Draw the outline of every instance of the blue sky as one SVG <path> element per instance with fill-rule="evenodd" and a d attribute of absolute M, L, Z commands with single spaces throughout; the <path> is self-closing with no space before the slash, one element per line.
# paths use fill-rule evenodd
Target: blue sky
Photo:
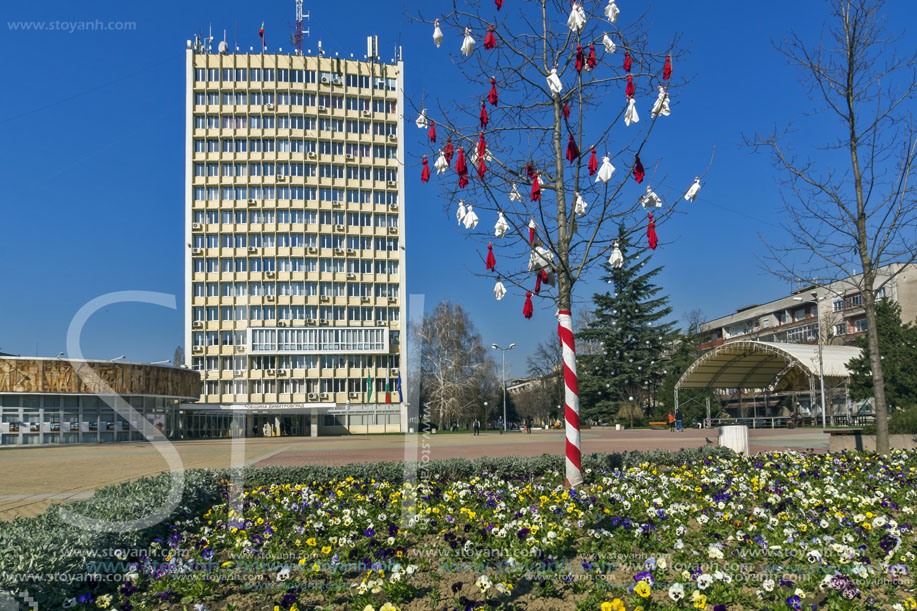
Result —
<path fill-rule="evenodd" d="M 67 328 L 75 312 L 90 300 L 111 291 L 142 290 L 175 294 L 180 310 L 135 304 L 111 305 L 92 318 L 82 334 L 85 356 L 148 361 L 168 359 L 183 337 L 184 48 L 186 40 L 211 24 L 218 40 L 224 29 L 244 47 L 259 44 L 257 32 L 263 20 L 269 45 L 287 49 L 294 2 L 74 3 L 50 2 L 5 4 L 0 22 L 0 53 L 7 58 L 0 125 L 4 135 L 2 217 L 0 352 L 53 356 L 64 349 Z M 790 286 L 764 272 L 757 258 L 765 252 L 758 235 L 780 236 L 781 199 L 769 161 L 739 146 L 743 135 L 797 121 L 796 138 L 816 142 L 830 140 L 831 120 L 803 117 L 811 107 L 805 90 L 770 43 L 795 28 L 802 36 L 816 37 L 828 12 L 819 1 L 758 3 L 705 1 L 661 2 L 646 7 L 654 34 L 661 41 L 680 31 L 691 52 L 676 67 L 693 78 L 672 103 L 672 115 L 653 133 L 653 147 L 662 159 L 672 192 L 684 189 L 717 150 L 699 198 L 659 235 L 667 244 L 655 252 L 653 264 L 665 266 L 659 278 L 678 316 L 698 307 L 710 318 L 784 294 Z M 524 375 L 526 355 L 539 341 L 555 337 L 554 307 L 537 309 L 532 321 L 522 318 L 522 297 L 512 294 L 499 304 L 492 299 L 492 279 L 475 276 L 479 246 L 456 231 L 451 211 L 445 212 L 436 187 L 419 184 L 418 171 L 407 170 L 408 292 L 424 294 L 428 309 L 444 298 L 466 306 L 486 343 L 518 344 L 508 356 L 508 375 Z M 388 2 L 306 3 L 311 33 L 304 46 L 362 56 L 367 34 L 378 34 L 385 59 L 399 43 L 404 48 L 407 96 L 462 97 L 471 94 L 449 63 L 446 48 L 460 44 L 454 37 L 435 50 L 429 26 L 408 22 L 407 12 L 430 16 L 452 4 L 444 0 Z M 13 31 L 10 21 L 135 21 L 132 31 Z M 912 21 L 914 9 L 901 1 L 888 7 L 892 24 Z M 594 290 L 604 290 L 594 270 L 591 281 L 577 286 L 581 307 Z M 407 157 L 424 153 L 409 130 Z M 902 50 L 915 48 L 913 32 L 900 41 Z M 637 3 L 621 0 L 622 20 Z M 483 0 L 483 11 L 494 11 L 492 0 Z"/>

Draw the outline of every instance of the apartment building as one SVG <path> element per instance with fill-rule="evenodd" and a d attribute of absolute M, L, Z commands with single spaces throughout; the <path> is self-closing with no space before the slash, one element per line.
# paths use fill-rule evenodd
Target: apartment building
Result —
<path fill-rule="evenodd" d="M 201 401 L 187 409 L 245 413 L 245 435 L 313 435 L 329 433 L 399 431 L 405 428 L 401 386 L 408 384 L 401 366 L 401 328 L 405 318 L 403 61 L 383 63 L 376 56 L 377 41 L 371 36 L 367 56 L 361 59 L 276 53 L 230 51 L 224 42 L 215 53 L 196 40 L 186 50 L 185 339 L 188 365 L 202 375 Z"/>
<path fill-rule="evenodd" d="M 861 294 L 857 287 L 862 275 L 855 275 L 842 280 L 821 286 L 803 286 L 788 295 L 766 303 L 746 306 L 729 315 L 711 320 L 701 325 L 702 349 L 710 349 L 732 340 L 754 340 L 785 343 L 816 343 L 820 331 L 823 343 L 839 345 L 850 344 L 867 329 Z M 878 298 L 888 298 L 898 302 L 902 309 L 902 321 L 917 321 L 917 265 L 911 264 L 891 280 L 878 292 Z M 901 264 L 893 264 L 879 270 L 880 282 L 901 268 Z"/>

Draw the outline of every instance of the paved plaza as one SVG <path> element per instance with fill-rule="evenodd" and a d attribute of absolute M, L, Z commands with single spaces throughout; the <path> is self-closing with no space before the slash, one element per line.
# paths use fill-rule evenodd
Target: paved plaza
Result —
<path fill-rule="evenodd" d="M 227 467 L 234 464 L 295 466 L 309 464 L 342 465 L 356 462 L 418 460 L 422 451 L 432 460 L 481 457 L 536 456 L 546 453 L 563 454 L 565 433 L 558 431 L 535 431 L 531 436 L 516 431 L 503 435 L 490 431 L 474 437 L 471 433 L 429 434 L 425 436 L 382 435 L 306 438 L 301 437 L 184 441 L 171 443 L 184 469 Z M 166 471 L 169 464 L 152 443 L 135 443 L 5 449 L 0 451 L 0 520 L 36 515 L 52 504 L 88 498 L 96 488 Z M 590 429 L 582 432 L 583 453 L 660 449 L 673 450 L 717 444 L 717 430 L 686 430 L 681 433 L 645 430 Z M 782 449 L 827 451 L 828 437 L 819 429 L 763 429 L 749 431 L 752 453 Z"/>

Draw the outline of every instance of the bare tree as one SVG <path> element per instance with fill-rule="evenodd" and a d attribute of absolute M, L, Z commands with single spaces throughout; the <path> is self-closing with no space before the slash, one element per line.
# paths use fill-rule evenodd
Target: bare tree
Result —
<path fill-rule="evenodd" d="M 621 223 L 629 234 L 648 232 L 651 220 L 641 206 L 641 195 L 649 194 L 645 186 L 651 183 L 671 204 L 658 210 L 653 199 L 642 199 L 654 212 L 656 227 L 667 222 L 685 191 L 675 191 L 672 198 L 659 188 L 665 177 L 659 172 L 658 151 L 648 147 L 648 138 L 658 120 L 666 114 L 672 92 L 671 67 L 680 57 L 677 36 L 659 51 L 651 51 L 639 16 L 620 18 L 613 0 L 584 0 L 571 3 L 567 0 L 516 0 L 499 13 L 492 2 L 455 1 L 451 12 L 439 17 L 433 33 L 442 33 L 466 84 L 476 90 L 470 103 L 454 102 L 429 111 L 423 101 L 417 105 L 419 126 L 440 129 L 432 153 L 438 167 L 446 135 L 457 152 L 449 167 L 444 167 L 448 205 L 471 203 L 482 224 L 475 233 L 473 221 L 465 227 L 485 243 L 492 240 L 497 262 L 493 272 L 501 286 L 526 296 L 525 312 L 529 314 L 530 298 L 550 300 L 559 312 L 559 331 L 569 351 L 566 378 L 575 389 L 576 373 L 571 325 L 574 286 L 594 264 L 605 261 L 611 252 Z M 579 467 L 579 402 L 571 392 L 565 414 L 568 428 L 567 481 L 572 486 L 583 482 Z M 607 181 L 596 180 L 590 167 L 593 153 L 620 167 Z M 458 51 L 467 34 L 477 38 L 477 48 L 467 53 Z M 505 237 L 495 225 L 499 213 L 506 222 Z M 459 159 L 467 159 L 467 175 L 453 173 L 461 170 Z M 546 281 L 557 290 L 537 290 Z M 434 20 L 418 15 L 418 20 L 434 26 Z M 489 40 L 492 33 L 493 49 L 481 48 Z M 498 102 L 488 94 L 498 88 Z M 635 123 L 633 109 L 641 118 Z"/>
<path fill-rule="evenodd" d="M 455 419 L 477 414 L 481 393 L 487 393 L 488 379 L 495 379 L 493 361 L 489 359 L 480 337 L 465 311 L 458 305 L 447 302 L 440 302 L 431 315 L 425 317 L 418 331 L 422 344 L 421 367 L 421 403 L 431 407 L 440 429 Z"/>
<path fill-rule="evenodd" d="M 789 280 L 817 277 L 820 284 L 848 277 L 857 266 L 863 274 L 853 280 L 861 293 L 868 329 L 876 329 L 876 293 L 905 267 L 890 264 L 908 264 L 917 260 L 914 240 L 917 215 L 913 187 L 909 184 L 917 142 L 911 113 L 905 104 L 915 98 L 917 55 L 901 58 L 892 48 L 897 38 L 887 33 L 882 15 L 884 0 L 829 0 L 832 21 L 816 44 L 808 44 L 794 33 L 777 45 L 791 66 L 798 69 L 818 112 L 839 120 L 835 139 L 818 147 L 821 152 L 818 162 L 806 157 L 797 157 L 785 144 L 787 133 L 757 134 L 747 143 L 772 155 L 774 166 L 781 172 L 785 194 L 787 243 L 766 243 L 770 252 L 767 264 L 771 271 Z M 869 333 L 868 350 L 873 373 L 878 453 L 888 454 L 888 424 L 881 357 L 876 333 Z"/>
<path fill-rule="evenodd" d="M 527 357 L 528 375 L 539 378 L 538 391 L 544 396 L 545 404 L 552 407 L 564 403 L 564 383 L 562 373 L 563 356 L 560 344 L 556 338 L 550 337 L 537 345 L 535 351 Z"/>
<path fill-rule="evenodd" d="M 683 317 L 686 324 L 685 334 L 695 336 L 699 334 L 702 323 L 705 321 L 705 317 L 704 313 L 700 308 L 695 308 L 685 313 Z"/>

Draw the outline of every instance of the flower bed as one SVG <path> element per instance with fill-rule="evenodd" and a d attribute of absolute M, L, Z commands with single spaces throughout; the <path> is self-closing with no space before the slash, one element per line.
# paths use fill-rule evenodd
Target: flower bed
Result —
<path fill-rule="evenodd" d="M 489 469 L 480 464 L 453 462 L 419 471 L 416 483 L 365 475 L 366 470 L 395 475 L 391 467 L 354 466 L 329 471 L 330 477 L 300 479 L 307 471 L 283 470 L 252 472 L 252 477 L 274 476 L 276 482 L 248 487 L 239 496 L 227 496 L 195 516 L 178 520 L 152 542 L 151 551 L 125 570 L 128 579 L 116 590 L 77 585 L 67 606 L 148 609 L 399 609 L 492 608 L 541 609 L 711 609 L 915 609 L 912 581 L 915 541 L 912 524 L 917 492 L 917 452 L 897 452 L 885 460 L 866 454 L 810 455 L 791 453 L 738 457 L 715 449 L 675 455 L 654 454 L 654 462 L 620 461 L 624 468 L 610 468 L 607 456 L 587 459 L 587 484 L 574 490 L 564 490 L 557 458 L 491 460 Z"/>

